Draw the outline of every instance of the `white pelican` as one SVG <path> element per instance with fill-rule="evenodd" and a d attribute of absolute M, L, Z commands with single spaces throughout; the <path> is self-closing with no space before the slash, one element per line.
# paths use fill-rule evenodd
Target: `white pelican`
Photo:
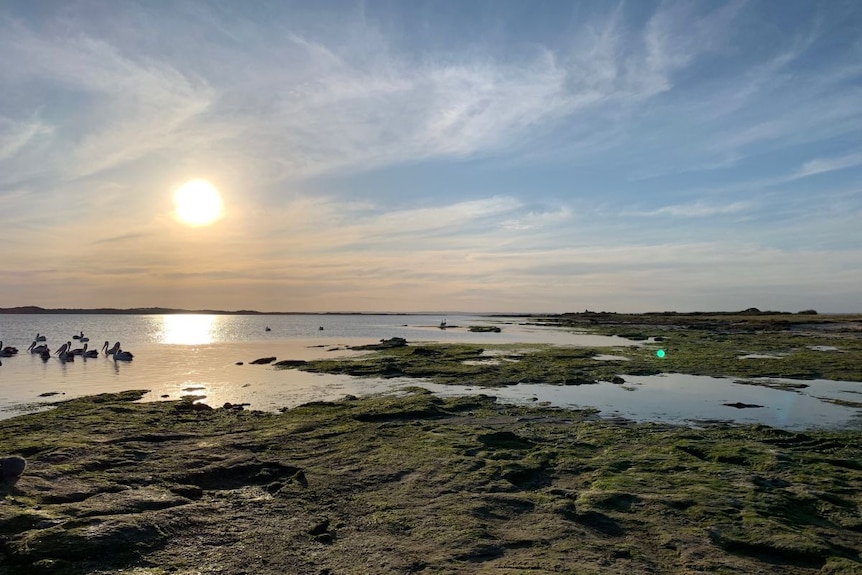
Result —
<path fill-rule="evenodd" d="M 38 332 L 37 333 L 34 339 L 35 339 L 36 342 L 45 342 L 46 340 L 46 336 L 42 335 Z"/>
<path fill-rule="evenodd" d="M 45 351 L 50 351 L 46 344 L 37 345 L 37 341 L 33 341 L 28 348 L 28 351 L 33 354 L 40 354 Z"/>
<path fill-rule="evenodd" d="M 61 346 L 56 353 L 56 354 L 61 361 L 74 361 L 74 354 L 68 351 L 70 347 L 70 343 L 66 343 Z"/>

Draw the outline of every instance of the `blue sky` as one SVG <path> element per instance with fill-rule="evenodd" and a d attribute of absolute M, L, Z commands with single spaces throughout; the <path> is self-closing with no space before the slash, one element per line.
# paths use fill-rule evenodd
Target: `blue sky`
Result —
<path fill-rule="evenodd" d="M 520 2 L 35 2 L 0 0 L 0 221 L 2 306 L 89 307 L 156 306 L 284 311 L 404 311 L 437 310 L 562 312 L 584 310 L 635 311 L 744 309 L 862 311 L 862 3 L 850 1 Z M 172 217 L 172 192 L 194 177 L 207 179 L 222 192 L 225 216 L 210 226 L 189 228 Z"/>

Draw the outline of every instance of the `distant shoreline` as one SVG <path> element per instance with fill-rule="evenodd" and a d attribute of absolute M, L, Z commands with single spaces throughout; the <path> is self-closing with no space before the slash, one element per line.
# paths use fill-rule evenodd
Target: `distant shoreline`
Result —
<path fill-rule="evenodd" d="M 688 312 L 666 311 L 650 311 L 633 313 L 600 311 L 537 313 L 539 312 L 486 312 L 452 311 L 381 312 L 371 311 L 331 311 L 327 312 L 285 311 L 229 310 L 199 309 L 198 310 L 156 307 L 128 308 L 45 308 L 38 306 L 19 306 L 15 307 L 0 308 L 0 315 L 22 314 L 43 315 L 165 315 L 188 314 L 215 315 L 254 315 L 267 316 L 290 315 L 351 316 L 381 315 L 386 316 L 406 316 L 425 315 L 429 316 L 462 315 L 497 317 L 553 317 L 557 318 L 576 317 L 590 318 L 629 317 L 651 317 L 662 316 L 677 317 L 732 316 L 809 315 L 830 317 L 862 315 L 860 312 L 820 313 L 814 310 L 805 310 L 796 312 L 784 311 L 760 310 L 753 308 L 740 311 L 692 311 Z"/>
<path fill-rule="evenodd" d="M 0 315 L 9 315 L 13 314 L 32 315 L 161 315 L 184 314 L 219 315 L 259 315 L 264 316 L 287 315 L 331 315 L 346 316 L 380 315 L 393 316 L 424 315 L 432 316 L 447 315 L 483 315 L 501 317 L 553 316 L 559 314 L 535 314 L 464 312 L 457 311 L 435 312 L 431 311 L 413 312 L 362 312 L 350 311 L 328 312 L 270 312 L 251 310 L 218 310 L 204 309 L 196 310 L 156 307 L 138 308 L 44 308 L 37 306 L 18 306 L 20 307 L 0 308 Z"/>

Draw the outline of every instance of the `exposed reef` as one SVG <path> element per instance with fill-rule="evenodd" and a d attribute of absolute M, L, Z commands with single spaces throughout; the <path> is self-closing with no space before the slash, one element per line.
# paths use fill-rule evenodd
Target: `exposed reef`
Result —
<path fill-rule="evenodd" d="M 135 403 L 145 392 L 129 392 L 69 400 L 49 411 L 0 421 L 0 441 L 5 453 L 28 459 L 18 482 L 0 486 L 0 574 L 40 573 L 62 575 L 125 573 L 140 575 L 239 573 L 382 574 L 504 573 L 569 574 L 693 573 L 819 575 L 862 572 L 862 435 L 853 431 L 787 432 L 760 426 L 692 428 L 598 420 L 592 412 L 506 406 L 486 395 L 445 399 L 411 388 L 402 395 L 313 403 L 277 414 L 231 409 L 188 410 L 188 401 Z"/>

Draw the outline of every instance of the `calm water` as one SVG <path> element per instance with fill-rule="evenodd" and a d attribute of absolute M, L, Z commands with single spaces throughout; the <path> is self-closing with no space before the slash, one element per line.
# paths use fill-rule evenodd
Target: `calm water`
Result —
<path fill-rule="evenodd" d="M 343 348 L 398 336 L 413 342 L 426 341 L 486 343 L 547 343 L 577 346 L 608 346 L 608 361 L 616 360 L 632 342 L 620 338 L 578 334 L 559 329 L 525 325 L 516 320 L 471 316 L 447 316 L 448 330 L 438 329 L 442 317 L 422 315 L 361 315 L 213 316 L 205 315 L 0 315 L 0 340 L 21 350 L 17 356 L 2 359 L 0 370 L 0 419 L 44 408 L 45 403 L 87 394 L 130 389 L 148 389 L 147 401 L 198 394 L 207 404 L 249 403 L 253 409 L 274 410 L 316 400 L 334 400 L 349 394 L 387 393 L 407 385 L 417 385 L 417 380 L 380 380 L 313 374 L 247 363 L 259 357 L 275 356 L 279 359 L 310 359 L 356 354 Z M 860 426 L 859 410 L 829 403 L 822 398 L 862 401 L 862 383 L 821 381 L 807 382 L 810 387 L 793 392 L 736 384 L 730 379 L 674 375 L 646 377 L 625 377 L 625 361 L 620 361 L 620 373 L 628 380 L 624 387 L 607 383 L 579 386 L 518 385 L 495 389 L 421 384 L 440 394 L 490 393 L 505 401 L 530 403 L 544 402 L 563 407 L 596 407 L 605 415 L 634 419 L 686 423 L 717 420 L 795 428 Z M 132 362 L 116 362 L 103 356 L 64 364 L 54 357 L 46 362 L 25 351 L 37 332 L 45 336 L 52 351 L 69 340 L 75 348 L 83 345 L 71 337 L 83 331 L 91 348 L 100 348 L 104 341 L 119 342 L 136 356 Z M 502 325 L 503 333 L 470 333 L 467 325 Z M 733 402 L 754 403 L 765 407 L 739 410 L 722 405 Z"/>

